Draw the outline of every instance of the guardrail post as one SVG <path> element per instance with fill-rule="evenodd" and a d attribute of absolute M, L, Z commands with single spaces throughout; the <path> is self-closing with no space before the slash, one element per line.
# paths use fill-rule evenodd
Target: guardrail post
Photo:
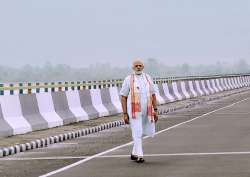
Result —
<path fill-rule="evenodd" d="M 14 84 L 11 83 L 9 84 L 10 88 L 10 95 L 14 95 Z"/>
<path fill-rule="evenodd" d="M 4 95 L 4 84 L 0 84 L 0 95 Z"/>
<path fill-rule="evenodd" d="M 51 92 L 55 92 L 55 83 L 53 82 L 51 82 Z"/>
<path fill-rule="evenodd" d="M 36 85 L 36 93 L 40 93 L 40 86 L 39 88 L 40 83 L 37 82 L 35 85 Z"/>
<path fill-rule="evenodd" d="M 44 83 L 45 87 L 45 92 L 48 92 L 48 83 L 46 83 L 48 82 Z"/>
<path fill-rule="evenodd" d="M 23 88 L 23 83 L 18 83 L 19 88 L 20 86 L 19 90 L 19 94 L 23 94 L 24 93 Z"/>

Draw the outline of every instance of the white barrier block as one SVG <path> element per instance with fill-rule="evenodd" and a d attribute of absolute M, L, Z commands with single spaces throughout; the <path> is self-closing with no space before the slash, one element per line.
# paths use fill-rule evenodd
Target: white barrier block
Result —
<path fill-rule="evenodd" d="M 247 86 L 247 83 L 246 76 L 244 81 L 242 76 L 242 79 L 241 77 L 237 77 L 236 79 L 238 84 L 239 84 L 240 88 L 241 87 Z"/>
<path fill-rule="evenodd" d="M 165 102 L 161 95 L 160 95 L 158 86 L 159 85 L 155 84 L 154 85 L 156 92 L 156 97 L 158 104 L 164 104 Z"/>
<path fill-rule="evenodd" d="M 178 99 L 178 100 L 182 100 L 183 99 L 179 92 L 177 88 L 177 83 L 175 82 L 172 83 L 174 93 L 175 95 Z"/>
<path fill-rule="evenodd" d="M 210 89 L 211 94 L 214 94 L 216 92 L 214 88 L 213 88 L 211 84 L 211 80 L 207 80 L 207 84 L 209 91 Z"/>
<path fill-rule="evenodd" d="M 216 93 L 220 91 L 219 90 L 216 86 L 215 80 L 213 78 L 211 81 L 211 86 Z"/>
<path fill-rule="evenodd" d="M 95 108 L 99 113 L 99 115 L 100 117 L 107 116 L 109 115 L 109 111 L 106 109 L 102 103 L 100 89 L 90 89 L 92 103 Z"/>
<path fill-rule="evenodd" d="M 239 88 L 240 87 L 237 82 L 236 77 L 233 77 L 232 80 L 234 87 L 235 88 Z"/>
<path fill-rule="evenodd" d="M 189 81 L 188 82 L 190 90 L 194 96 L 195 97 L 199 96 L 198 95 L 194 89 L 194 87 L 193 82 L 195 85 L 195 82 Z"/>
<path fill-rule="evenodd" d="M 176 99 L 170 94 L 169 89 L 167 83 L 163 83 L 162 86 L 163 86 L 163 90 L 165 95 L 170 101 L 171 102 L 172 102 Z"/>
<path fill-rule="evenodd" d="M 225 89 L 223 89 L 221 84 L 219 80 L 219 79 L 214 80 L 216 81 L 216 84 L 219 90 L 219 91 L 223 91 Z"/>
<path fill-rule="evenodd" d="M 230 78 L 228 78 L 228 81 L 232 90 L 233 89 L 235 88 L 232 82 L 232 79 Z"/>
<path fill-rule="evenodd" d="M 0 97 L 0 101 L 1 103 L 3 116 L 7 123 L 12 127 L 14 136 L 15 135 L 18 134 L 23 134 L 32 131 L 31 125 L 28 122 L 23 116 L 22 114 L 20 102 L 19 97 L 19 95 L 6 95 Z"/>
<path fill-rule="evenodd" d="M 79 95 L 78 90 L 74 90 L 76 91 L 67 91 L 65 92 L 66 94 L 67 99 L 69 108 L 70 110 L 74 115 L 77 119 L 77 121 L 89 120 L 88 119 L 88 115 L 83 109 L 81 106 L 80 99 Z"/>
<path fill-rule="evenodd" d="M 230 90 L 231 89 L 227 82 L 227 79 L 226 78 L 222 78 L 223 80 L 223 82 L 225 86 L 226 90 Z"/>
<path fill-rule="evenodd" d="M 38 104 L 39 111 L 40 113 L 43 117 L 48 123 L 49 128 L 50 128 L 63 125 L 63 121 L 61 117 L 55 112 L 54 106 L 52 98 L 51 93 L 37 93 L 36 96 Z"/>
<path fill-rule="evenodd" d="M 187 99 L 191 97 L 190 96 L 186 89 L 185 84 L 185 82 L 181 81 L 180 85 L 181 83 L 181 88 L 182 92 L 185 96 Z"/>
<path fill-rule="evenodd" d="M 118 88 L 116 87 L 111 87 L 110 86 L 109 91 L 111 98 L 111 100 L 114 106 L 115 106 L 119 113 L 123 112 L 122 111 L 122 107 L 121 102 L 119 98 Z"/>
<path fill-rule="evenodd" d="M 204 94 L 209 95 L 209 91 L 206 89 L 205 85 L 205 81 L 203 80 L 201 80 L 202 90 L 206 93 Z"/>
<path fill-rule="evenodd" d="M 198 91 L 200 95 L 205 95 L 205 94 L 202 90 L 199 83 L 201 81 L 195 80 L 195 84 Z"/>

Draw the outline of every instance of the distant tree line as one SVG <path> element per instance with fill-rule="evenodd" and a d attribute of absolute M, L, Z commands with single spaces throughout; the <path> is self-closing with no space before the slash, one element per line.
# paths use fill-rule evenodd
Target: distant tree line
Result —
<path fill-rule="evenodd" d="M 131 66 L 117 67 L 113 66 L 109 63 L 98 63 L 87 67 L 79 68 L 75 68 L 68 65 L 62 64 L 54 65 L 48 62 L 41 66 L 33 66 L 28 64 L 18 68 L 3 66 L 0 65 L 0 83 L 11 82 L 40 82 L 63 81 L 79 81 L 98 80 L 115 79 L 119 79 L 123 78 L 131 72 Z M 153 58 L 150 58 L 145 61 L 145 71 L 155 77 L 181 76 L 198 75 L 230 74 L 235 73 L 250 73 L 250 66 L 245 59 L 240 59 L 234 64 L 230 64 L 223 62 L 218 62 L 214 64 L 208 65 L 191 65 L 186 63 L 179 65 L 173 66 L 169 66 Z"/>

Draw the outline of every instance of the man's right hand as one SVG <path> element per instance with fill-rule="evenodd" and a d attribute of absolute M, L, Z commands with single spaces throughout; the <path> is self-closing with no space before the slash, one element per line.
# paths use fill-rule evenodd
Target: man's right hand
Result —
<path fill-rule="evenodd" d="M 123 114 L 123 119 L 125 123 L 125 124 L 129 124 L 129 119 L 128 114 Z"/>

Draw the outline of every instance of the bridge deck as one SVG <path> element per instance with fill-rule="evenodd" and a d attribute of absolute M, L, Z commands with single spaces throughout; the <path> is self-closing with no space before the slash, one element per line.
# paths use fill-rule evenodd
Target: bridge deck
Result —
<path fill-rule="evenodd" d="M 128 154 L 130 154 L 131 145 L 125 146 L 99 156 L 89 160 L 85 159 L 73 165 L 66 170 L 60 172 L 51 176 L 69 177 L 67 176 L 82 177 L 98 177 L 102 176 L 117 177 L 132 177 L 137 176 L 150 177 L 154 176 L 161 177 L 172 176 L 176 177 L 197 176 L 208 177 L 237 176 L 242 177 L 250 175 L 250 124 L 250 109 L 249 111 L 250 97 L 225 107 L 219 108 L 211 112 L 202 115 L 183 123 L 174 126 L 160 132 L 152 139 L 147 137 L 144 141 L 144 149 L 146 162 L 142 164 L 138 164 L 129 160 Z"/>

